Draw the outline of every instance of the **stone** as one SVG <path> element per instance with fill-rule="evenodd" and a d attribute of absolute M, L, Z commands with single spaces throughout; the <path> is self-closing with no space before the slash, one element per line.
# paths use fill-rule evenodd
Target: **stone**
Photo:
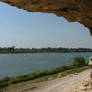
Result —
<path fill-rule="evenodd" d="M 84 86 L 79 86 L 79 90 L 86 90 L 86 87 Z"/>
<path fill-rule="evenodd" d="M 62 78 L 62 77 L 66 76 L 66 73 L 59 73 L 58 76 L 58 78 Z"/>
<path fill-rule="evenodd" d="M 88 91 L 92 92 L 89 90 L 92 90 L 92 79 L 88 78 L 86 79 L 81 81 L 78 86 L 74 89 L 74 92 L 90 92 Z"/>

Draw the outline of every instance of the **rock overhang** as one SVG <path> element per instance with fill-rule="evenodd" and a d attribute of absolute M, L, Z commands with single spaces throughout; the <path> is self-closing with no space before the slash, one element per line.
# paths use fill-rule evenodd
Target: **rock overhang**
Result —
<path fill-rule="evenodd" d="M 92 0 L 0 0 L 1 1 L 6 3 L 12 6 L 15 6 L 21 9 L 28 10 L 26 11 L 32 12 L 36 12 L 51 13 L 56 14 L 56 15 L 61 17 L 61 16 L 65 18 L 70 22 L 79 22 L 89 28 L 91 34 L 92 36 Z"/>

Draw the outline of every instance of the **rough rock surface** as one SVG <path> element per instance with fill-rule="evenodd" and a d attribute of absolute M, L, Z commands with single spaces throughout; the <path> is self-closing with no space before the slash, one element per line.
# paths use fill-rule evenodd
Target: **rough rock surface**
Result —
<path fill-rule="evenodd" d="M 74 89 L 74 92 L 92 92 L 92 79 L 89 78 L 85 78 L 87 79 L 81 81 L 78 86 Z"/>
<path fill-rule="evenodd" d="M 57 15 L 57 16 L 61 16 L 65 17 L 68 21 L 73 22 L 79 22 L 83 24 L 90 29 L 90 33 L 92 34 L 92 0 L 0 0 L 1 1 L 13 6 L 15 6 L 22 9 L 26 10 L 30 12 L 40 12 L 49 13 L 53 13 Z"/>

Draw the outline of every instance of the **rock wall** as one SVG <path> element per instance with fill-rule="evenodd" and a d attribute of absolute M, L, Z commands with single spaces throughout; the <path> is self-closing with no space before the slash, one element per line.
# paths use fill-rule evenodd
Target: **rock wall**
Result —
<path fill-rule="evenodd" d="M 1 1 L 6 3 L 12 6 L 15 6 L 22 9 L 26 10 L 30 12 L 38 12 L 49 13 L 53 13 L 57 15 L 58 16 L 62 16 L 66 18 L 69 22 L 79 22 L 83 24 L 90 29 L 91 36 L 92 34 L 92 0 L 0 0 Z"/>

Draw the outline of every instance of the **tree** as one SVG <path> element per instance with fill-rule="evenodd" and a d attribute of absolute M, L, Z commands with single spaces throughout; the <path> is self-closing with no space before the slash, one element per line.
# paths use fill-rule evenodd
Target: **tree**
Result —
<path fill-rule="evenodd" d="M 85 66 L 86 64 L 84 57 L 78 56 L 80 57 L 75 57 L 73 60 L 72 65 L 75 66 L 80 67 L 81 66 Z"/>

